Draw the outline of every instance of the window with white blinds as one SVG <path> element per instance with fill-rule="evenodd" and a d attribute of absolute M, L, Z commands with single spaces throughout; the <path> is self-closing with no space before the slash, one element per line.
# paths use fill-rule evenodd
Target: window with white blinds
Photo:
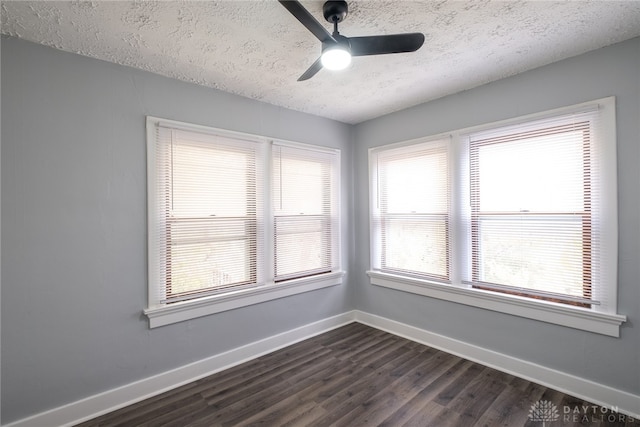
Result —
<path fill-rule="evenodd" d="M 450 132 L 445 135 L 374 148 L 369 151 L 371 185 L 371 269 L 368 273 L 373 284 L 612 335 L 625 317 L 617 314 L 617 219 L 615 98 L 605 98 L 600 100 L 487 125 Z M 584 311 L 593 313 L 593 317 L 585 321 Z"/>
<path fill-rule="evenodd" d="M 339 163 L 338 153 L 334 151 L 325 151 L 282 145 L 275 143 L 272 150 L 272 164 L 274 227 L 274 273 L 276 282 L 289 279 L 309 276 L 334 271 L 337 267 L 339 258 L 338 243 L 338 231 L 339 227 L 337 210 L 338 178 L 337 168 Z"/>
<path fill-rule="evenodd" d="M 577 113 L 474 133 L 468 135 L 470 173 L 471 215 L 470 232 L 472 265 L 467 279 L 474 287 L 587 307 L 600 303 L 594 294 L 594 285 L 602 281 L 597 277 L 600 270 L 601 248 L 597 215 L 602 201 L 599 165 L 597 157 L 598 111 Z"/>
<path fill-rule="evenodd" d="M 144 312 L 150 316 L 152 327 L 241 306 L 237 299 L 247 296 L 245 305 L 341 283 L 340 267 L 339 172 L 339 150 L 303 144 L 274 141 L 266 138 L 147 117 L 149 256 L 149 308 Z M 191 317 L 182 307 L 194 302 L 198 304 Z M 156 321 L 154 316 L 166 316 Z"/>
<path fill-rule="evenodd" d="M 155 144 L 157 185 L 156 190 L 156 234 L 160 237 L 150 250 L 157 254 L 160 261 L 157 266 L 159 300 L 164 304 L 217 293 L 223 290 L 256 285 L 265 278 L 259 277 L 260 265 L 264 257 L 260 234 L 264 226 L 262 216 L 262 191 L 260 183 L 259 143 L 172 128 L 157 124 Z"/>
<path fill-rule="evenodd" d="M 445 282 L 449 282 L 450 249 L 449 242 L 450 214 L 449 210 L 450 198 L 448 139 L 417 144 L 406 147 L 381 151 L 375 155 L 376 175 L 376 204 L 372 218 L 375 242 L 379 252 L 373 259 L 373 268 L 383 271 L 422 277 Z"/>

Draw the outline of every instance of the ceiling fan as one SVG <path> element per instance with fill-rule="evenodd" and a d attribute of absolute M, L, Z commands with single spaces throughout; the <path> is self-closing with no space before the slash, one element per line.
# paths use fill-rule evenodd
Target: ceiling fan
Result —
<path fill-rule="evenodd" d="M 297 79 L 301 82 L 312 77 L 323 68 L 336 70 L 345 68 L 350 64 L 352 56 L 360 56 L 410 52 L 416 51 L 423 45 L 425 38 L 422 33 L 411 33 L 358 37 L 344 37 L 338 31 L 338 24 L 346 18 L 348 11 L 347 1 L 326 1 L 323 6 L 323 14 L 325 19 L 332 24 L 334 29 L 333 34 L 329 33 L 297 0 L 278 0 L 282 5 L 296 18 L 317 38 L 322 42 L 322 55 Z"/>

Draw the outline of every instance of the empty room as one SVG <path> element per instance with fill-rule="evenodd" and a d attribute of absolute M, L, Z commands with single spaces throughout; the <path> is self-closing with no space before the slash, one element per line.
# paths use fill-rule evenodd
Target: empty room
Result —
<path fill-rule="evenodd" d="M 1 1 L 0 280 L 0 425 L 13 427 L 100 426 L 640 426 L 640 277 L 640 1 L 491 0 L 395 1 Z"/>

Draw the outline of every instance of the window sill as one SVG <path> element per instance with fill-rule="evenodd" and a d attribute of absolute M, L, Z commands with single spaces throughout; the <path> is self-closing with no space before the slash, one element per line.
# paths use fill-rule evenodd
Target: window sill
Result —
<path fill-rule="evenodd" d="M 144 313 L 149 319 L 149 327 L 154 328 L 187 320 L 272 300 L 341 284 L 345 273 L 341 271 L 316 276 L 290 280 L 276 284 L 270 283 L 254 288 L 241 290 L 198 299 L 145 309 Z"/>
<path fill-rule="evenodd" d="M 442 284 L 375 271 L 367 271 L 371 284 L 402 291 L 509 314 L 615 337 L 619 337 L 620 325 L 628 319 L 623 315 L 596 312 L 586 308 L 574 307 L 556 303 L 528 299 L 522 297 L 496 293 L 467 287 Z"/>

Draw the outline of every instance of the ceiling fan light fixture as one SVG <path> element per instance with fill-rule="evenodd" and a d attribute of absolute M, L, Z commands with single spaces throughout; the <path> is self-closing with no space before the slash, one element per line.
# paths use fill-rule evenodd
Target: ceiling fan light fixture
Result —
<path fill-rule="evenodd" d="M 323 50 L 321 57 L 321 62 L 323 67 L 332 70 L 342 70 L 346 68 L 350 65 L 351 61 L 351 54 L 348 49 L 343 46 L 336 45 L 327 48 Z"/>

